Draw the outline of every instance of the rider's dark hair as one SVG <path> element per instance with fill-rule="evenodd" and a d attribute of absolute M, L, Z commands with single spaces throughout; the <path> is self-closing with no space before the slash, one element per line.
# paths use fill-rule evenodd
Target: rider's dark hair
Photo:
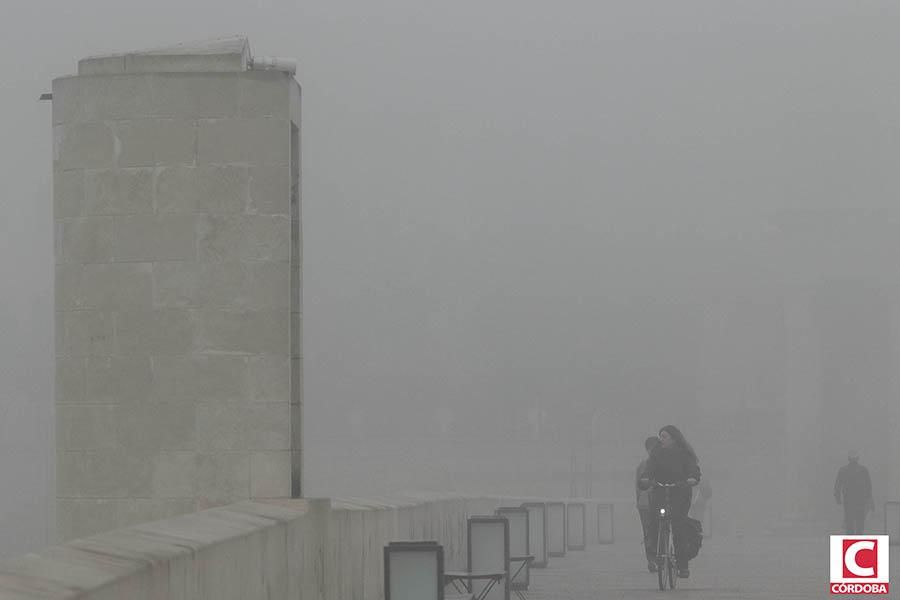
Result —
<path fill-rule="evenodd" d="M 653 450 L 659 443 L 659 439 L 655 436 L 652 436 L 645 439 L 645 448 L 648 452 Z"/>
<path fill-rule="evenodd" d="M 700 462 L 694 450 L 680 430 L 676 427 L 672 425 L 668 425 L 660 428 L 660 434 L 664 431 L 668 433 L 673 439 L 676 445 L 682 448 L 695 462 Z"/>

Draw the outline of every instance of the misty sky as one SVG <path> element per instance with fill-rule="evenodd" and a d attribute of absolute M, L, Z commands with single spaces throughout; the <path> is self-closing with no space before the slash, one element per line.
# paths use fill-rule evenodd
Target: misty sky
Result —
<path fill-rule="evenodd" d="M 160 0 L 154 2 L 6 0 L 0 32 L 0 162 L 3 166 L 0 272 L 4 295 L 0 326 L 0 551 L 44 544 L 52 494 L 53 280 L 50 104 L 36 101 L 55 77 L 73 73 L 80 57 L 238 33 L 248 34 L 255 54 L 296 57 L 303 94 L 304 349 L 308 480 L 317 494 L 330 491 L 323 465 L 331 437 L 352 439 L 354 423 L 371 422 L 386 436 L 429 430 L 435 420 L 463 419 L 476 410 L 496 416 L 520 406 L 560 412 L 598 397 L 691 393 L 699 346 L 690 324 L 765 287 L 777 298 L 799 272 L 820 269 L 880 278 L 897 253 L 895 199 L 900 188 L 900 69 L 900 5 L 893 1 L 613 2 L 256 1 Z M 763 316 L 732 333 L 751 342 Z M 401 426 L 384 411 L 413 406 Z M 732 380 L 722 374 L 705 388 L 727 389 Z M 645 429 L 632 429 L 637 455 Z M 770 354 L 763 340 L 749 359 Z M 678 406 L 666 405 L 665 417 L 677 418 Z M 664 424 L 652 418 L 647 433 Z"/>

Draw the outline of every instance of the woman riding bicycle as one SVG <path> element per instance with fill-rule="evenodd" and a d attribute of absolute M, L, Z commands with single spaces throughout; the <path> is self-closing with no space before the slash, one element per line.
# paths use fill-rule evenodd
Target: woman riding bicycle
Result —
<path fill-rule="evenodd" d="M 695 452 L 682 433 L 675 426 L 667 425 L 660 430 L 659 435 L 660 444 L 651 453 L 643 479 L 664 483 L 685 483 L 689 486 L 696 485 L 700 479 L 699 462 Z M 691 489 L 687 487 L 676 487 L 671 490 L 669 499 L 671 511 L 673 539 L 679 578 L 689 577 L 688 560 L 685 556 L 686 539 L 690 534 L 687 518 L 691 503 Z M 651 493 L 651 505 L 655 516 L 664 502 L 664 491 L 658 487 L 654 487 Z M 651 528 L 651 540 L 656 538 L 658 526 L 658 519 L 654 519 Z"/>

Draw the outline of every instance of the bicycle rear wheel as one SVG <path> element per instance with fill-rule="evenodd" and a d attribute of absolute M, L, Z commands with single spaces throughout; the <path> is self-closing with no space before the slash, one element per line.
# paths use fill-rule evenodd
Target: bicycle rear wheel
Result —
<path fill-rule="evenodd" d="M 658 566 L 657 572 L 659 589 L 662 591 L 666 590 L 667 579 L 669 571 L 669 556 L 668 552 L 669 540 L 668 522 L 662 521 L 659 525 L 659 532 L 657 556 L 662 557 L 662 561 Z"/>
<path fill-rule="evenodd" d="M 675 563 L 674 558 L 670 557 L 667 561 L 668 581 L 670 589 L 675 589 L 677 576 Z"/>

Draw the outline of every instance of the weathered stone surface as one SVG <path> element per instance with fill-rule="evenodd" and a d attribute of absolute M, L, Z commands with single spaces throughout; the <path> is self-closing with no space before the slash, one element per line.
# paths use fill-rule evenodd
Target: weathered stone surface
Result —
<path fill-rule="evenodd" d="M 250 450 L 290 450 L 290 408 L 288 404 L 266 404 L 204 403 L 197 405 L 197 423 L 198 447 L 203 451 Z"/>
<path fill-rule="evenodd" d="M 95 403 L 126 404 L 149 401 L 157 399 L 154 394 L 151 358 L 146 357 L 108 357 L 87 359 L 85 370 L 87 400 Z M 157 398 L 164 401 L 168 398 Z"/>
<path fill-rule="evenodd" d="M 286 498 L 291 496 L 291 451 L 279 451 L 277 452 L 255 452 L 251 454 L 251 464 L 250 468 L 251 480 L 251 498 Z"/>
<path fill-rule="evenodd" d="M 125 73 L 125 56 L 107 56 L 105 57 L 93 57 L 80 60 L 78 64 L 78 71 L 79 75 L 89 76 L 94 75 L 113 75 Z"/>
<path fill-rule="evenodd" d="M 190 215 L 148 215 L 115 217 L 113 222 L 115 241 L 113 255 L 117 261 L 159 261 L 192 260 L 196 257 L 195 238 L 195 224 L 194 217 Z"/>
<path fill-rule="evenodd" d="M 197 454 L 196 474 L 198 510 L 221 505 L 229 502 L 236 498 L 250 499 L 250 460 L 249 453 L 215 453 L 205 452 Z"/>
<path fill-rule="evenodd" d="M 186 263 L 160 263 L 154 266 L 154 305 L 160 308 L 190 308 L 201 307 L 250 310 L 287 309 L 289 305 L 289 268 L 287 263 L 261 262 L 232 262 L 210 263 L 190 262 Z"/>
<path fill-rule="evenodd" d="M 246 296 L 244 302 L 238 305 L 238 308 L 245 308 L 249 310 L 267 310 L 290 309 L 291 305 L 291 281 L 289 264 L 284 262 L 252 262 L 247 264 L 245 275 Z"/>
<path fill-rule="evenodd" d="M 153 272 L 154 291 L 153 296 L 154 306 L 158 308 L 196 308 L 204 305 L 207 295 L 208 265 L 194 261 L 184 262 L 162 262 L 154 265 Z"/>
<path fill-rule="evenodd" d="M 291 438 L 291 446 L 293 450 L 299 451 L 303 450 L 302 442 L 303 436 L 303 419 L 302 421 L 303 408 L 302 401 L 290 404 Z"/>
<path fill-rule="evenodd" d="M 52 105 L 52 123 L 54 126 L 68 123 L 78 122 L 80 113 L 83 109 L 81 99 L 80 88 L 81 78 L 72 76 L 68 77 L 61 77 L 53 80 L 52 85 L 52 92 L 53 96 Z"/>
<path fill-rule="evenodd" d="M 207 352 L 220 352 L 246 354 L 286 355 L 289 350 L 289 329 L 286 325 L 289 321 L 289 314 L 287 310 L 245 311 L 221 310 L 208 309 L 199 311 L 198 349 Z"/>
<path fill-rule="evenodd" d="M 304 362 L 302 358 L 293 358 L 291 361 L 291 404 L 302 405 L 303 403 L 303 366 Z M 295 445 L 294 447 L 300 447 Z"/>
<path fill-rule="evenodd" d="M 55 309 L 59 311 L 74 310 L 83 307 L 83 274 L 85 266 L 80 263 L 57 263 L 55 271 Z"/>
<path fill-rule="evenodd" d="M 144 110 L 148 116 L 188 119 L 235 117 L 238 113 L 240 80 L 245 74 L 231 73 L 172 73 L 145 75 L 141 77 L 147 82 L 146 106 Z"/>
<path fill-rule="evenodd" d="M 291 467 L 291 498 L 300 498 L 305 495 L 305 491 L 303 461 L 303 455 L 302 450 L 295 449 L 291 451 L 292 462 Z"/>
<path fill-rule="evenodd" d="M 291 331 L 291 358 L 295 359 L 302 358 L 302 345 L 301 341 L 302 337 L 302 322 L 301 315 L 296 312 L 292 312 L 290 321 Z"/>
<path fill-rule="evenodd" d="M 113 234 L 113 219 L 109 217 L 92 217 L 88 218 L 65 219 L 57 222 L 57 263 L 79 262 L 84 264 L 102 262 L 108 262 L 112 260 L 114 243 Z"/>
<path fill-rule="evenodd" d="M 118 167 L 144 167 L 174 165 L 190 165 L 194 163 L 196 131 L 194 121 L 154 118 L 117 122 L 115 132 L 119 150 Z"/>
<path fill-rule="evenodd" d="M 250 358 L 248 362 L 250 389 L 250 399 L 255 402 L 289 402 L 291 381 L 290 362 L 288 358 L 281 356 L 262 356 Z"/>
<path fill-rule="evenodd" d="M 201 169 L 200 180 L 203 187 L 198 207 L 200 211 L 213 214 L 232 213 L 239 213 L 246 210 L 249 200 L 249 168 L 240 165 L 232 166 L 209 166 Z"/>
<path fill-rule="evenodd" d="M 86 391 L 86 380 L 85 359 L 81 358 L 59 357 L 56 362 L 55 375 L 55 395 L 57 404 L 78 403 L 84 402 Z"/>
<path fill-rule="evenodd" d="M 290 158 L 290 122 L 285 119 L 265 117 L 258 118 L 213 119 L 199 121 L 198 138 L 198 164 L 219 164 L 238 163 L 250 165 L 288 165 Z"/>
<path fill-rule="evenodd" d="M 58 537 L 65 540 L 75 539 L 125 526 L 128 521 L 128 515 L 133 504 L 133 500 L 125 499 L 80 499 L 60 497 L 57 501 L 58 521 L 57 519 Z"/>
<path fill-rule="evenodd" d="M 292 364 L 291 310 L 299 314 L 299 249 L 300 237 L 291 229 L 291 119 L 299 123 L 297 85 L 285 72 L 248 71 L 249 49 L 244 38 L 87 59 L 79 64 L 81 75 L 54 81 L 53 132 L 57 334 L 56 339 L 59 455 L 59 521 L 64 538 L 244 498 L 252 494 L 287 495 L 299 469 L 299 453 L 291 454 L 293 418 L 290 407 L 302 383 Z M 172 578 L 190 599 L 205 580 L 188 577 L 183 564 Z M 96 598 L 135 598 L 133 584 L 114 584 Z M 257 547 L 285 546 L 258 535 Z"/>
<path fill-rule="evenodd" d="M 110 356 L 114 348 L 114 322 L 113 315 L 105 311 L 93 310 L 82 310 L 80 311 L 68 311 L 57 313 L 57 355 L 73 357 L 96 356 Z"/>
<path fill-rule="evenodd" d="M 127 75 L 108 76 L 99 75 L 80 78 L 78 110 L 69 122 L 120 121 L 150 116 L 148 109 L 148 100 L 151 89 L 151 81 L 146 77 Z"/>
<path fill-rule="evenodd" d="M 240 356 L 213 354 L 173 357 L 154 357 L 154 388 L 161 399 L 183 402 L 246 402 L 249 397 L 249 380 L 247 358 Z"/>
<path fill-rule="evenodd" d="M 299 265 L 292 262 L 291 269 L 291 290 L 292 312 L 299 312 L 302 317 L 303 307 L 302 280 L 302 271 Z"/>
<path fill-rule="evenodd" d="M 84 308 L 123 309 L 152 308 L 152 265 L 148 263 L 126 263 L 96 264 L 85 265 L 82 272 L 81 301 L 80 306 Z"/>
<path fill-rule="evenodd" d="M 196 501 L 192 498 L 136 498 L 126 515 L 127 525 L 131 526 L 170 518 L 191 513 L 196 510 Z M 195 596 L 182 596 L 186 600 Z M 184 568 L 184 565 L 175 565 L 176 568 Z M 173 600 L 179 596 L 172 595 Z"/>
<path fill-rule="evenodd" d="M 291 226 L 289 218 L 277 216 L 247 215 L 218 216 L 200 217 L 197 222 L 198 252 L 201 260 L 210 262 L 263 261 L 290 261 Z"/>
<path fill-rule="evenodd" d="M 190 402 L 168 401 L 150 402 L 128 405 L 120 405 L 116 407 L 116 432 L 119 446 L 142 457 L 149 462 L 163 450 L 194 450 L 197 446 L 197 425 L 194 405 Z"/>
<path fill-rule="evenodd" d="M 246 67 L 246 57 L 237 53 L 227 55 L 168 54 L 130 54 L 125 56 L 125 71 L 130 73 L 218 72 L 236 72 L 243 71 Z"/>
<path fill-rule="evenodd" d="M 57 456 L 58 471 L 57 476 L 58 498 L 121 498 L 150 497 L 152 466 L 147 459 L 119 449 L 103 449 L 88 451 L 58 451 Z"/>
<path fill-rule="evenodd" d="M 212 165 L 200 167 L 169 167 L 161 169 L 157 181 L 157 210 L 161 213 L 204 213 L 217 214 L 240 213 L 245 211 L 249 202 L 249 168 L 241 165 L 230 165 L 220 166 Z"/>
<path fill-rule="evenodd" d="M 191 166 L 160 167 L 157 175 L 156 186 L 156 207 L 158 212 L 162 214 L 169 213 L 193 213 L 197 211 L 202 191 L 198 176 L 198 168 Z"/>
<path fill-rule="evenodd" d="M 264 215 L 291 216 L 290 196 L 291 192 L 290 169 L 288 165 L 270 166 L 252 166 L 249 171 L 249 212 Z"/>
<path fill-rule="evenodd" d="M 284 119 L 290 119 L 290 96 L 289 83 L 292 79 L 288 73 L 274 71 L 248 71 L 240 76 L 240 91 L 239 114 L 245 117 L 273 117 Z"/>
<path fill-rule="evenodd" d="M 298 134 L 301 126 L 302 108 L 302 92 L 300 84 L 295 79 L 289 83 L 290 101 L 290 118 L 292 122 L 298 129 Z"/>
<path fill-rule="evenodd" d="M 130 168 L 128 169 L 113 169 L 87 170 L 84 175 L 84 194 L 81 213 L 85 216 L 126 215 L 139 214 L 153 214 L 153 200 L 155 171 L 151 168 Z"/>
<path fill-rule="evenodd" d="M 58 131 L 58 147 L 55 152 L 59 159 L 59 168 L 63 170 L 80 169 L 93 169 L 110 168 L 115 166 L 116 150 L 116 139 L 111 125 L 104 122 L 92 122 L 90 123 L 78 123 L 61 125 Z"/>
<path fill-rule="evenodd" d="M 133 73 L 160 72 L 164 73 L 233 71 L 242 72 L 248 68 L 250 57 L 249 41 L 243 36 L 227 36 L 208 40 L 140 50 L 87 57 L 79 61 L 79 75 L 88 75 L 98 68 L 97 64 L 122 59 L 125 72 Z"/>
<path fill-rule="evenodd" d="M 166 310 L 132 310 L 122 311 L 116 314 L 116 351 L 119 356 L 173 356 L 190 354 L 195 349 L 195 320 L 190 311 L 174 309 Z"/>
<path fill-rule="evenodd" d="M 155 498 L 193 498 L 195 491 L 197 456 L 196 452 L 190 451 L 177 452 L 167 451 L 158 454 L 154 460 L 153 485 L 153 494 Z"/>
<path fill-rule="evenodd" d="M 149 119 L 176 119 L 189 121 L 200 118 L 222 118 L 238 116 L 239 110 L 241 80 L 247 73 L 162 73 L 158 74 L 126 74 L 115 76 L 98 76 L 61 78 L 54 82 L 54 124 L 112 120 Z M 58 100 L 64 103 L 57 108 Z"/>
<path fill-rule="evenodd" d="M 54 215 L 55 219 L 81 217 L 85 196 L 85 180 L 84 171 L 80 170 L 55 173 L 53 186 L 54 198 Z"/>
<path fill-rule="evenodd" d="M 95 450 L 112 449 L 116 447 L 117 443 L 115 432 L 115 407 L 107 405 L 91 405 L 75 404 L 57 406 L 57 413 L 59 417 L 59 425 L 57 429 L 57 448 L 64 451 L 73 450 Z"/>

